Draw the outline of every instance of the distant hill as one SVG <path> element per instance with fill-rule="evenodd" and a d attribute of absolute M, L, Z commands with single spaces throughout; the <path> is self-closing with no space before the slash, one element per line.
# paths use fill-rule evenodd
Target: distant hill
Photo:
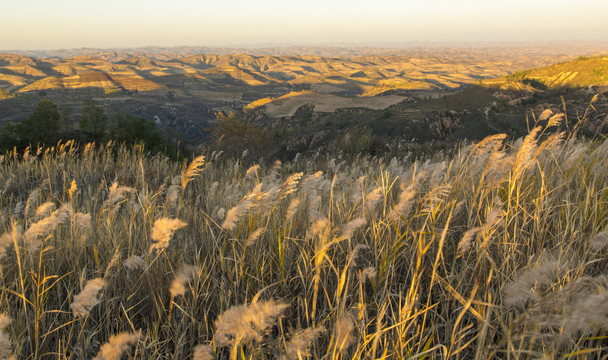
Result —
<path fill-rule="evenodd" d="M 504 90 L 522 90 L 531 92 L 561 88 L 587 88 L 591 86 L 608 86 L 608 56 L 600 56 L 596 57 L 580 57 L 574 60 L 540 68 L 522 71 L 500 78 L 483 80 L 484 85 L 492 87 L 497 87 Z"/>
<path fill-rule="evenodd" d="M 106 58 L 95 56 L 80 56 L 42 59 L 20 55 L 6 54 L 0 56 L 0 88 L 13 92 L 91 87 L 132 91 L 146 91 L 170 88 L 180 91 L 199 90 L 225 90 L 229 88 L 246 92 L 253 87 L 268 86 L 276 88 L 275 94 L 281 96 L 293 90 L 305 90 L 342 95 L 354 95 L 373 96 L 396 90 L 424 89 L 435 90 L 452 90 L 476 83 L 479 79 L 499 77 L 520 69 L 525 65 L 545 65 L 549 60 L 503 61 L 490 61 L 484 57 L 474 58 L 452 58 L 397 56 L 353 56 L 344 58 L 313 56 L 195 55 L 163 60 L 143 56 Z"/>
<path fill-rule="evenodd" d="M 367 125 L 377 138 L 407 133 L 407 139 L 421 141 L 460 139 L 472 134 L 485 135 L 489 126 L 488 109 L 512 116 L 516 112 L 523 115 L 527 109 L 511 107 L 532 100 L 530 93 L 540 93 L 542 87 L 603 85 L 605 57 L 577 58 L 576 49 L 598 50 L 587 45 L 549 48 L 511 45 L 499 47 L 382 49 L 356 48 L 299 47 L 262 49 L 246 49 L 240 54 L 229 53 L 235 49 L 218 50 L 218 54 L 207 54 L 208 48 L 156 48 L 109 50 L 87 49 L 0 54 L 0 129 L 5 123 L 21 121 L 31 113 L 40 99 L 49 98 L 59 106 L 68 126 L 75 126 L 82 113 L 84 100 L 94 99 L 110 114 L 124 113 L 153 120 L 166 135 L 194 147 L 204 141 L 218 112 L 245 111 L 242 116 L 282 133 L 281 126 L 297 129 L 301 144 L 308 135 L 306 147 L 293 145 L 291 135 L 285 135 L 285 146 L 291 149 L 312 149 L 324 143 L 323 136 L 332 141 L 356 127 L 362 132 Z M 501 121 L 508 129 L 513 122 Z M 320 129 L 325 124 L 333 124 L 327 129 Z"/>

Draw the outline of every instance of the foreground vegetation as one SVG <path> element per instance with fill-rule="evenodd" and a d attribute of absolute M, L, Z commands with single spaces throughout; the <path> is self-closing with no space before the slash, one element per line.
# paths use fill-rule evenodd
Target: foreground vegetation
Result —
<path fill-rule="evenodd" d="M 536 127 L 525 139 L 509 144 L 505 135 L 494 135 L 477 144 L 460 148 L 453 157 L 439 154 L 429 159 L 359 157 L 348 159 L 319 156 L 271 166 L 243 167 L 248 155 L 233 160 L 216 153 L 180 165 L 160 155 L 147 156 L 140 146 L 131 150 L 114 144 L 76 148 L 71 142 L 53 147 L 3 155 L 0 167 L 1 238 L 0 347 L 2 358 L 13 354 L 18 358 L 120 359 L 305 358 L 400 358 L 506 359 L 599 357 L 608 350 L 607 331 L 608 305 L 607 253 L 608 237 L 608 142 L 579 141 L 556 131 L 564 117 L 545 113 L 540 118 L 548 127 Z"/>

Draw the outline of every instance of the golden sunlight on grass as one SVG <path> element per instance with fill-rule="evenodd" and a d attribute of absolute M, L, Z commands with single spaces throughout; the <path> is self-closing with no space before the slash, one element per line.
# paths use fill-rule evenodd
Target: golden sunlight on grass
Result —
<path fill-rule="evenodd" d="M 556 131 L 560 115 L 543 114 L 551 126 L 534 128 L 526 138 L 511 142 L 502 134 L 454 150 L 453 155 L 437 154 L 426 159 L 326 156 L 319 155 L 284 163 L 245 165 L 242 159 L 227 159 L 218 154 L 205 154 L 188 163 L 176 163 L 160 155 L 146 155 L 141 147 L 131 150 L 113 143 L 76 147 L 72 141 L 49 148 L 3 154 L 0 165 L 0 354 L 1 358 L 120 359 L 384 359 L 425 358 L 476 359 L 509 358 L 518 359 L 599 357 L 607 352 L 608 284 L 606 269 L 608 265 L 608 142 L 583 141 Z"/>

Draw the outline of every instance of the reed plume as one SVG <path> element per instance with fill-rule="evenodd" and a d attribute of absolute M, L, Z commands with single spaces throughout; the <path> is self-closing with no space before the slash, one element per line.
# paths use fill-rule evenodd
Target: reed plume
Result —
<path fill-rule="evenodd" d="M 51 211 L 55 210 L 56 205 L 52 202 L 46 202 L 36 208 L 36 216 L 39 218 L 45 217 L 49 215 Z"/>
<path fill-rule="evenodd" d="M 403 218 L 408 218 L 412 208 L 414 198 L 416 194 L 416 182 L 414 181 L 408 186 L 406 187 L 404 182 L 402 181 L 400 185 L 401 191 L 398 202 L 391 210 L 388 217 L 393 221 L 396 222 L 400 221 Z"/>
<path fill-rule="evenodd" d="M 124 186 L 120 186 L 116 180 L 109 188 L 110 192 L 109 191 L 108 199 L 103 203 L 103 207 L 107 209 L 110 208 L 115 207 L 121 203 L 126 199 L 127 194 L 133 193 L 136 190 L 132 188 Z"/>
<path fill-rule="evenodd" d="M 193 351 L 193 360 L 213 360 L 214 358 L 213 354 L 213 350 L 212 346 L 199 344 L 200 345 L 195 346 L 194 350 Z"/>
<path fill-rule="evenodd" d="M 561 275 L 562 272 L 566 270 L 564 264 L 553 258 L 544 258 L 536 265 L 519 273 L 513 282 L 505 286 L 503 292 L 503 303 L 508 306 L 521 307 L 529 301 L 535 301 L 538 297 L 538 291 L 535 290 L 541 286 L 550 284 Z"/>
<path fill-rule="evenodd" d="M 79 212 L 73 216 L 75 226 L 80 229 L 87 230 L 91 228 L 91 215 L 87 213 L 83 213 Z"/>
<path fill-rule="evenodd" d="M 221 314 L 215 322 L 216 328 L 216 332 L 214 336 L 214 342 L 219 346 L 236 345 L 240 343 L 249 341 L 260 342 L 264 333 L 272 326 L 274 325 L 278 318 L 289 305 L 270 300 L 268 301 L 254 302 L 249 305 L 245 305 L 233 306 Z"/>
<path fill-rule="evenodd" d="M 280 357 L 281 360 L 299 360 L 310 356 L 309 349 L 310 345 L 318 338 L 322 335 L 326 333 L 326 329 L 322 326 L 318 326 L 301 330 L 293 334 L 292 338 L 286 343 L 284 353 Z"/>
<path fill-rule="evenodd" d="M 112 335 L 107 343 L 103 344 L 94 360 L 120 360 L 124 352 L 132 345 L 138 342 L 142 337 L 141 331 L 137 331 L 139 332 L 133 333 L 124 332 L 114 335 Z"/>
<path fill-rule="evenodd" d="M 258 164 L 256 164 L 247 169 L 245 176 L 245 178 L 254 177 L 252 176 L 257 176 L 258 171 L 260 167 Z"/>
<path fill-rule="evenodd" d="M 12 320 L 7 314 L 2 313 L 0 316 L 0 359 L 14 359 L 13 354 L 11 348 L 11 344 L 10 339 L 7 332 L 6 333 L 6 328 L 11 324 Z"/>
<path fill-rule="evenodd" d="M 151 245 L 149 251 L 160 251 L 165 250 L 168 246 L 172 236 L 175 231 L 187 225 L 187 223 L 179 219 L 175 218 L 170 218 L 164 217 L 156 220 L 152 229 L 151 238 L 156 242 Z"/>
<path fill-rule="evenodd" d="M 54 211 L 48 216 L 33 224 L 25 231 L 24 236 L 30 250 L 35 251 L 42 245 L 42 241 L 39 239 L 46 237 L 50 233 L 55 230 L 56 227 L 67 219 L 69 215 L 69 209 L 65 206 L 63 206 Z"/>
<path fill-rule="evenodd" d="M 99 300 L 98 296 L 102 289 L 106 287 L 106 282 L 101 278 L 97 278 L 87 281 L 84 289 L 78 294 L 74 298 L 72 304 L 69 306 L 72 310 L 74 318 L 86 317 L 94 306 L 98 304 L 100 300 Z"/>
<path fill-rule="evenodd" d="M 178 296 L 185 296 L 186 290 L 186 285 L 196 274 L 198 270 L 196 266 L 184 264 L 176 275 L 170 286 L 170 294 L 172 299 Z"/>
<path fill-rule="evenodd" d="M 135 255 L 133 255 L 126 260 L 125 259 L 124 265 L 128 270 L 132 271 L 145 268 L 146 265 L 144 260 L 139 256 Z"/>
<path fill-rule="evenodd" d="M 226 217 L 222 225 L 222 228 L 232 230 L 236 227 L 237 221 L 251 209 L 260 196 L 262 184 L 257 184 L 255 188 L 250 192 L 234 207 L 227 212 Z"/>
<path fill-rule="evenodd" d="M 186 169 L 182 171 L 181 178 L 181 183 L 182 191 L 185 191 L 187 185 L 191 181 L 197 176 L 199 176 L 202 171 L 205 164 L 205 156 L 201 155 L 192 160 L 190 164 Z"/>
<path fill-rule="evenodd" d="M 347 313 L 347 314 L 340 316 L 337 320 L 335 325 L 334 334 L 335 343 L 334 348 L 340 353 L 347 351 L 349 347 L 353 345 L 356 340 L 354 333 L 355 327 L 355 322 L 352 315 Z"/>
<path fill-rule="evenodd" d="M 294 216 L 297 211 L 300 204 L 300 200 L 296 198 L 293 198 L 290 202 L 287 208 L 285 218 L 285 222 L 289 222 Z"/>

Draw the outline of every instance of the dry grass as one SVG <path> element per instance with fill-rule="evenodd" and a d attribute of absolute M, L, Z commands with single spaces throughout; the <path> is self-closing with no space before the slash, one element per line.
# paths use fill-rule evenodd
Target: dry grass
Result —
<path fill-rule="evenodd" d="M 318 157 L 249 170 L 238 161 L 208 156 L 186 166 L 159 156 L 146 156 L 140 148 L 130 151 L 112 144 L 78 150 L 68 143 L 39 151 L 39 155 L 5 154 L 0 165 L 0 254 L 2 258 L 0 277 L 0 353 L 20 358 L 63 359 L 118 358 L 171 359 L 190 358 L 381 359 L 388 358 L 515 359 L 600 357 L 608 351 L 608 292 L 606 234 L 608 222 L 608 144 L 558 138 L 544 128 L 511 145 L 500 135 L 474 146 L 463 147 L 453 156 L 415 162 L 397 159 Z"/>

